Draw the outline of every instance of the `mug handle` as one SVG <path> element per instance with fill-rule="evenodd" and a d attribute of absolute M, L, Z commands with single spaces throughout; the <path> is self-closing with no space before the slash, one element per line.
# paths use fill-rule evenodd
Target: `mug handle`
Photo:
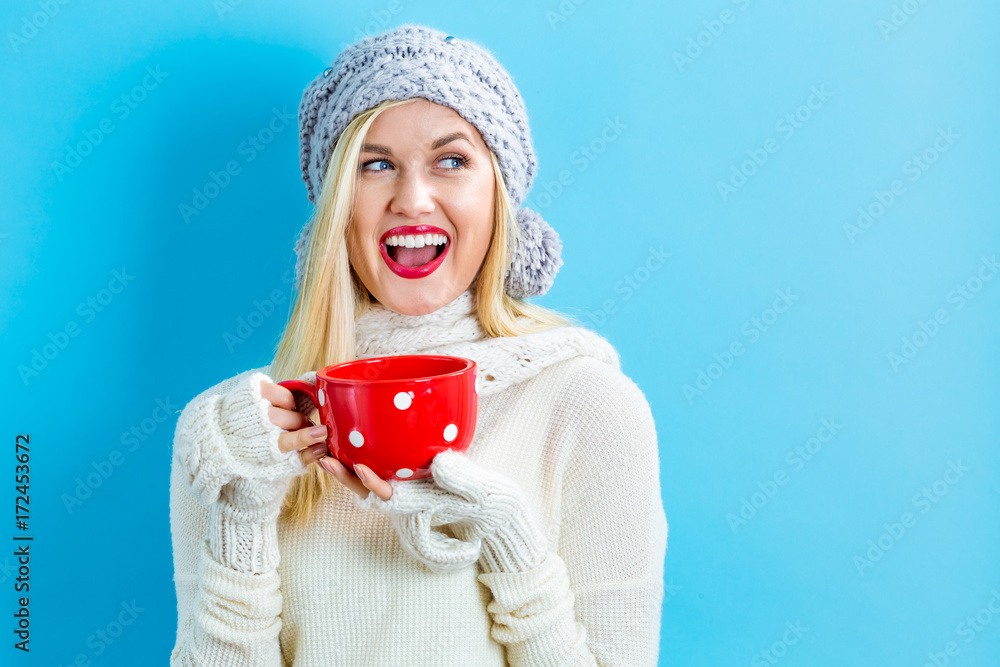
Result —
<path fill-rule="evenodd" d="M 318 400 L 317 387 L 316 385 L 300 380 L 287 380 L 276 383 L 292 391 L 301 391 L 308 395 L 315 407 L 319 408 L 320 404 Z M 336 442 L 336 430 L 328 425 L 328 435 L 327 442 L 329 448 L 329 442 Z"/>
<path fill-rule="evenodd" d="M 316 385 L 300 380 L 287 380 L 276 383 L 279 385 L 293 391 L 301 391 L 307 394 L 310 398 L 315 406 L 319 407 Z"/>

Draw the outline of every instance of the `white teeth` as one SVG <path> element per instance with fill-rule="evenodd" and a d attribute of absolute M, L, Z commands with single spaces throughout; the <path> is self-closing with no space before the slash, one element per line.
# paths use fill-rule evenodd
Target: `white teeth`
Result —
<path fill-rule="evenodd" d="M 447 236 L 443 234 L 426 233 L 419 235 L 398 235 L 387 237 L 385 243 L 394 246 L 404 246 L 410 248 L 419 248 L 428 245 L 442 245 L 447 243 Z"/>

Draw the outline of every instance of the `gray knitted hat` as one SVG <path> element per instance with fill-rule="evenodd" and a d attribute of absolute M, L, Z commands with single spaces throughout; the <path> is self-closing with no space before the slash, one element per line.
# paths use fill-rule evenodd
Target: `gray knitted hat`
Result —
<path fill-rule="evenodd" d="M 407 24 L 372 37 L 367 37 L 342 51 L 333 64 L 311 82 L 305 90 L 298 110 L 301 169 L 311 203 L 316 200 L 333 146 L 353 117 L 385 100 L 418 97 L 452 108 L 479 131 L 487 145 L 497 156 L 524 240 L 520 253 L 516 251 L 505 277 L 505 293 L 518 298 L 544 294 L 550 287 L 561 264 L 561 242 L 556 232 L 534 210 L 519 208 L 531 186 L 537 167 L 524 103 L 509 74 L 484 47 L 425 26 Z M 295 247 L 297 256 L 296 285 L 301 284 L 311 232 L 312 222 L 306 224 Z"/>

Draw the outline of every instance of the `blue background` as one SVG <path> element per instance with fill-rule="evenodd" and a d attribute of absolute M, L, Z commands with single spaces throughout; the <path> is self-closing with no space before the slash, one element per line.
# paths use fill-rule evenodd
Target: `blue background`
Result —
<path fill-rule="evenodd" d="M 3 496 L 12 510 L 15 434 L 31 434 L 31 661 L 12 649 L 14 558 L 0 556 L 1 663 L 70 664 L 80 653 L 100 665 L 165 664 L 177 627 L 167 507 L 173 415 L 162 421 L 157 401 L 177 409 L 214 382 L 268 361 L 288 310 L 294 241 L 310 210 L 299 170 L 295 115 L 302 90 L 349 43 L 404 22 L 423 23 L 488 46 L 510 72 L 526 100 L 540 169 L 529 199 L 562 236 L 565 263 L 552 290 L 537 302 L 572 314 L 611 340 L 652 406 L 660 436 L 663 494 L 669 525 L 661 665 L 927 665 L 985 665 L 1000 662 L 1000 490 L 998 440 L 1000 280 L 988 266 L 1000 249 L 998 90 L 1000 8 L 995 2 L 848 2 L 542 3 L 238 3 L 202 2 L 67 2 L 8 2 L 0 9 L 3 177 L 0 181 L 0 316 L 5 382 Z M 188 222 L 179 211 L 232 160 L 241 170 Z M 225 339 L 275 289 L 281 301 L 245 341 Z M 139 615 L 111 645 L 94 639 L 133 600 Z M 294 117 L 257 150 L 243 143 L 267 126 L 276 110 Z M 50 357 L 36 376 L 19 374 L 47 344 Z M 93 148 L 75 167 L 60 171 L 80 142 Z M 78 490 L 80 481 L 101 468 L 100 486 Z M 852 230 L 861 208 L 873 211 L 871 222 Z M 9 513 L 4 544 L 17 532 Z M 67 508 L 68 495 L 88 495 Z"/>

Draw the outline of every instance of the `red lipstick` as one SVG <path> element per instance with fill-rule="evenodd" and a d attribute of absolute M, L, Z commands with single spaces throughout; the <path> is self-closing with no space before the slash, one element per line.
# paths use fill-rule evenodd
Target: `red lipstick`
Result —
<path fill-rule="evenodd" d="M 448 253 L 451 246 L 451 236 L 442 229 L 429 225 L 418 225 L 416 226 L 399 226 L 386 231 L 380 238 L 379 247 L 381 255 L 385 263 L 395 274 L 408 279 L 415 279 L 424 277 L 432 273 L 441 265 Z M 446 240 L 444 248 L 440 255 L 433 260 L 423 265 L 415 267 L 405 266 L 396 262 L 389 256 L 386 245 L 386 239 L 391 236 L 402 235 L 417 235 L 426 233 L 441 234 L 445 236 Z"/>

